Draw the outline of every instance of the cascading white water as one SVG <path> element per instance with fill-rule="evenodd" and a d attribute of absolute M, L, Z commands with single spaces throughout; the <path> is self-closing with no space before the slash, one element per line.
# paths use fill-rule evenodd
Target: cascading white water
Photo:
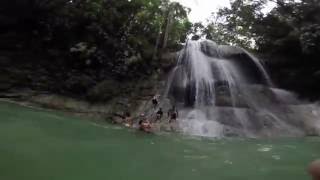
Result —
<path fill-rule="evenodd" d="M 167 89 L 165 93 L 168 97 L 179 109 L 179 119 L 178 121 L 181 131 L 187 134 L 215 137 L 228 136 L 245 136 L 250 137 L 279 135 L 290 136 L 300 136 L 305 134 L 304 128 L 303 117 L 296 115 L 290 111 L 289 104 L 293 102 L 297 103 L 298 101 L 293 94 L 283 90 L 278 90 L 272 87 L 272 82 L 266 71 L 258 59 L 248 52 L 240 48 L 228 46 L 220 46 L 211 41 L 189 41 L 179 57 L 177 65 L 170 74 Z M 290 100 L 286 101 L 286 97 L 290 97 Z"/>
<path fill-rule="evenodd" d="M 258 59 L 246 50 L 244 49 L 242 49 L 249 57 L 255 64 L 258 67 L 259 71 L 263 74 L 263 78 L 264 77 L 267 84 L 267 85 L 272 86 L 273 86 L 273 83 L 267 72 Z"/>
<path fill-rule="evenodd" d="M 211 69 L 211 65 L 206 56 L 197 49 L 200 49 L 200 44 L 198 43 L 189 43 L 188 46 L 187 56 L 185 60 L 187 60 L 187 62 L 186 62 L 190 67 L 191 71 L 190 72 L 189 79 L 190 83 L 195 83 L 195 102 L 197 106 L 199 106 L 203 105 L 206 100 L 210 102 L 214 99 L 213 95 L 214 79 Z"/>

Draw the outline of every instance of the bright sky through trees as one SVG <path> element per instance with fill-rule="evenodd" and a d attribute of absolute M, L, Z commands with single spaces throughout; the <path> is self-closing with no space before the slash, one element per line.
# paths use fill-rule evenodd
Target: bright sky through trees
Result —
<path fill-rule="evenodd" d="M 191 8 L 192 10 L 189 16 L 190 21 L 193 22 L 200 22 L 198 21 L 204 22 L 210 16 L 212 12 L 216 12 L 218 8 L 225 7 L 229 7 L 230 5 L 230 1 L 228 0 L 171 0 L 174 1 L 179 2 L 185 6 Z M 267 12 L 268 12 L 275 6 L 274 3 L 270 3 L 265 7 L 264 11 Z"/>

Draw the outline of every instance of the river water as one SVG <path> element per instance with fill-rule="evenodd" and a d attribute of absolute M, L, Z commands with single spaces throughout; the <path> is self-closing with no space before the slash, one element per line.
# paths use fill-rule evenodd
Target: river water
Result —
<path fill-rule="evenodd" d="M 271 180 L 305 180 L 310 179 L 305 171 L 307 165 L 310 161 L 320 157 L 320 138 L 268 139 L 220 139 L 204 138 L 174 134 L 149 135 L 132 130 L 110 125 L 101 126 L 91 121 L 66 115 L 60 113 L 36 110 L 7 103 L 0 103 L 0 177 L 4 180 L 97 180 L 105 179 L 114 180 L 175 180 L 179 179 L 188 180 Z"/>

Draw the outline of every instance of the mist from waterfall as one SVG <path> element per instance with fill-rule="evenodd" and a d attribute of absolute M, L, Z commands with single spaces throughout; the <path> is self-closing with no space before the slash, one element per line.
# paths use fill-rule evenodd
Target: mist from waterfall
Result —
<path fill-rule="evenodd" d="M 266 136 L 303 136 L 315 117 L 308 117 L 310 122 L 305 122 L 307 111 L 301 111 L 297 115 L 294 111 L 301 108 L 301 102 L 297 100 L 294 94 L 281 89 L 274 88 L 271 79 L 263 66 L 257 58 L 244 49 L 228 46 L 220 46 L 211 41 L 206 40 L 200 41 L 193 41 L 189 40 L 181 52 L 176 66 L 169 75 L 165 97 L 169 98 L 172 104 L 176 105 L 179 109 L 179 118 L 178 123 L 182 132 L 187 134 L 212 137 L 233 136 L 255 137 Z"/>

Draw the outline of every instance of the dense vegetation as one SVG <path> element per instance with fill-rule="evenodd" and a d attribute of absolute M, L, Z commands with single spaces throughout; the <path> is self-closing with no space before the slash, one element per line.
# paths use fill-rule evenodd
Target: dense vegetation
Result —
<path fill-rule="evenodd" d="M 0 62 L 1 68 L 0 89 L 8 89 L 12 87 L 30 87 L 36 90 L 52 91 L 56 93 L 88 97 L 94 100 L 105 100 L 120 93 L 104 89 L 128 89 L 127 81 L 147 79 L 158 72 L 162 65 L 161 57 L 167 52 L 173 52 L 178 50 L 189 34 L 199 34 L 194 39 L 202 37 L 213 40 L 220 44 L 238 45 L 255 51 L 264 58 L 274 79 L 282 87 L 295 90 L 308 97 L 318 97 L 317 93 L 320 89 L 320 63 L 319 59 L 320 43 L 320 5 L 318 0 L 230 0 L 231 6 L 224 8 L 213 14 L 206 25 L 199 23 L 191 24 L 187 17 L 190 10 L 178 3 L 167 0 L 13 0 L 0 2 Z M 276 5 L 269 13 L 263 13 L 264 6 L 272 1 Z M 102 94 L 109 94 L 104 99 Z"/>
<path fill-rule="evenodd" d="M 165 0 L 46 0 L 14 0 L 10 1 L 1 1 L 0 8 L 0 30 L 2 55 L 11 52 L 10 61 L 17 61 L 15 65 L 30 65 L 32 73 L 36 71 L 43 71 L 24 81 L 30 84 L 38 84 L 36 79 L 40 76 L 45 79 L 49 79 L 41 89 L 63 93 L 86 95 L 91 88 L 96 89 L 102 86 L 114 86 L 115 82 L 142 78 L 153 74 L 159 66 L 160 55 L 168 51 L 176 51 L 185 39 L 192 25 L 188 20 L 187 16 L 190 10 L 177 3 Z M 6 70 L 12 72 L 12 68 Z"/>
<path fill-rule="evenodd" d="M 276 0 L 276 7 L 272 11 L 265 14 L 262 11 L 268 2 L 272 2 L 274 1 L 261 0 L 257 1 L 237 0 L 233 0 L 231 3 L 231 8 L 224 8 L 219 10 L 212 18 L 209 25 L 205 29 L 203 33 L 207 38 L 212 39 L 221 43 L 233 44 L 249 48 L 254 48 L 262 52 L 269 51 L 281 51 L 285 52 L 289 49 L 291 52 L 293 47 L 296 53 L 303 54 L 315 55 L 319 52 L 320 34 L 320 5 L 318 0 L 304 0 L 300 1 L 288 0 Z"/>

